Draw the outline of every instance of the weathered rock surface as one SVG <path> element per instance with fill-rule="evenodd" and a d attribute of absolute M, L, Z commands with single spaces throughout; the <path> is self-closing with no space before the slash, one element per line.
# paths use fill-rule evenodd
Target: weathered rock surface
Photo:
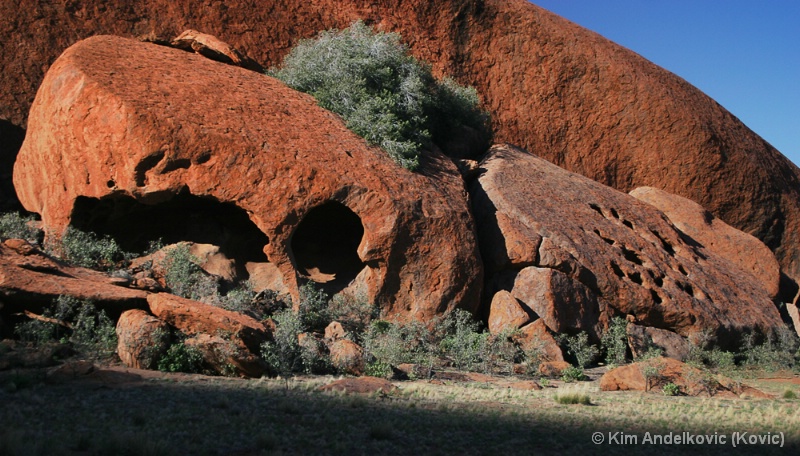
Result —
<path fill-rule="evenodd" d="M 625 315 L 640 325 L 666 329 L 685 337 L 708 329 L 722 346 L 739 347 L 738 334 L 754 331 L 768 333 L 781 325 L 780 317 L 768 294 L 757 280 L 706 249 L 686 242 L 685 237 L 658 210 L 630 196 L 563 169 L 513 146 L 494 146 L 481 164 L 486 172 L 470 185 L 476 219 L 484 221 L 479 226 L 481 249 L 487 258 L 507 247 L 502 226 L 489 224 L 491 217 L 504 217 L 514 223 L 513 237 L 530 240 L 538 249 L 537 266 L 511 263 L 488 279 L 488 291 L 504 288 L 538 314 L 550 330 L 558 332 L 584 330 L 597 336 L 614 315 Z"/>
<path fill-rule="evenodd" d="M 170 45 L 179 49 L 187 51 L 192 51 L 216 61 L 241 67 L 262 73 L 266 70 L 251 58 L 243 55 L 236 49 L 231 46 L 227 43 L 212 35 L 202 33 L 198 31 L 189 29 L 185 31 L 171 41 Z"/>
<path fill-rule="evenodd" d="M 93 301 L 97 306 L 104 309 L 113 315 L 129 309 L 146 307 L 146 292 L 123 287 L 114 279 L 103 273 L 85 268 L 69 266 L 53 259 L 34 248 L 25 241 L 9 239 L 0 244 L 0 295 L 4 300 L 3 312 L 20 312 L 25 309 L 36 311 L 50 305 L 58 296 L 65 295 Z"/>
<path fill-rule="evenodd" d="M 247 347 L 242 346 L 241 342 L 235 338 L 230 338 L 219 335 L 202 333 L 186 339 L 184 343 L 188 346 L 194 347 L 202 354 L 204 362 L 208 369 L 220 375 L 237 375 L 256 378 L 261 376 L 268 372 L 267 366 L 263 360 L 258 354 L 260 352 L 254 352 Z"/>
<path fill-rule="evenodd" d="M 721 376 L 710 375 L 698 369 L 671 358 L 656 358 L 615 368 L 605 373 L 600 380 L 600 391 L 656 391 L 660 392 L 665 384 L 672 383 L 678 386 L 681 394 L 693 396 L 703 395 L 708 396 L 721 396 L 736 397 L 745 396 L 760 398 L 770 398 L 771 396 L 746 385 L 739 384 Z M 645 376 L 645 372 L 651 373 L 649 377 Z"/>
<path fill-rule="evenodd" d="M 516 330 L 532 320 L 531 316 L 526 310 L 512 294 L 505 290 L 499 290 L 492 298 L 489 311 L 488 328 L 492 334 L 498 334 L 505 330 Z"/>
<path fill-rule="evenodd" d="M 563 362 L 564 359 L 562 351 L 552 332 L 547 327 L 543 319 L 539 319 L 522 327 L 520 331 L 520 336 L 518 341 L 523 350 L 540 358 L 540 361 L 551 362 Z"/>
<path fill-rule="evenodd" d="M 271 338 L 272 332 L 269 327 L 249 316 L 210 305 L 182 298 L 166 293 L 149 294 L 147 300 L 150 310 L 154 316 L 190 336 L 201 334 L 221 336 L 241 344 L 255 354 L 260 353 L 260 345 Z"/>
<path fill-rule="evenodd" d="M 636 187 L 652 186 L 693 199 L 732 225 L 761 239 L 776 253 L 785 271 L 794 278 L 800 277 L 800 245 L 793 234 L 800 230 L 800 172 L 786 158 L 714 101 L 683 80 L 629 50 L 523 0 L 459 0 L 398 2 L 393 0 L 268 1 L 256 8 L 249 2 L 234 0 L 219 3 L 191 0 L 178 3 L 159 0 L 93 0 L 76 3 L 20 1 L 0 3 L 0 57 L 4 71 L 0 75 L 0 117 L 22 128 L 35 94 L 50 64 L 69 46 L 83 38 L 99 34 L 158 37 L 168 40 L 190 27 L 219 37 L 266 66 L 277 64 L 297 40 L 314 36 L 321 30 L 345 27 L 358 18 L 402 34 L 414 54 L 431 62 L 436 71 L 477 87 L 492 114 L 497 140 L 517 144 L 561 166 L 627 192 Z"/>
<path fill-rule="evenodd" d="M 765 244 L 755 237 L 730 226 L 693 201 L 652 187 L 639 187 L 630 192 L 632 196 L 655 207 L 665 214 L 676 227 L 710 251 L 724 258 L 757 278 L 773 298 L 778 295 L 780 280 L 780 267 L 774 255 Z"/>
<path fill-rule="evenodd" d="M 219 246 L 208 244 L 200 244 L 192 242 L 183 242 L 178 244 L 168 245 L 151 254 L 133 259 L 128 268 L 133 271 L 147 271 L 164 285 L 166 270 L 169 265 L 170 253 L 180 246 L 184 246 L 188 249 L 188 253 L 196 260 L 196 264 L 205 272 L 232 283 L 239 279 L 236 262 L 221 252 Z"/>
<path fill-rule="evenodd" d="M 641 326 L 630 323 L 626 327 L 627 338 L 629 346 L 635 359 L 643 356 L 650 348 L 661 349 L 664 356 L 681 361 L 685 360 L 689 355 L 691 347 L 691 343 L 686 339 L 671 331 L 650 327 Z"/>
<path fill-rule="evenodd" d="M 116 332 L 118 340 L 117 353 L 121 360 L 126 366 L 139 369 L 154 369 L 159 359 L 166 351 L 170 343 L 170 330 L 167 324 L 143 310 L 135 309 L 122 313 L 117 323 Z"/>
<path fill-rule="evenodd" d="M 330 292 L 342 288 L 369 267 L 368 298 L 378 303 L 390 318 L 428 320 L 458 304 L 473 311 L 478 304 L 482 271 L 472 221 L 460 175 L 453 163 L 439 153 L 431 153 L 416 174 L 400 168 L 381 149 L 370 147 L 347 129 L 340 118 L 318 107 L 311 97 L 292 91 L 278 81 L 256 73 L 169 48 L 116 37 L 98 36 L 83 41 L 68 49 L 49 70 L 30 113 L 28 134 L 15 164 L 14 179 L 20 199 L 29 210 L 40 213 L 45 227 L 58 232 L 70 224 L 125 238 L 125 233 L 154 232 L 185 223 L 188 240 L 202 242 L 201 235 L 234 242 L 244 226 L 263 236 L 247 235 L 254 243 L 234 245 L 242 254 L 259 255 L 278 267 L 295 298 L 300 277 L 324 277 Z M 197 207 L 208 209 L 210 226 L 191 238 L 202 222 L 193 219 Z"/>
<path fill-rule="evenodd" d="M 365 366 L 363 349 L 356 343 L 347 339 L 340 339 L 328 345 L 330 352 L 330 356 L 332 365 L 341 372 L 356 376 L 363 375 Z"/>

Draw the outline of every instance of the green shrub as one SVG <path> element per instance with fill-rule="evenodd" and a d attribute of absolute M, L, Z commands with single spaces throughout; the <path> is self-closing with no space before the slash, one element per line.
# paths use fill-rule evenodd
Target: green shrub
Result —
<path fill-rule="evenodd" d="M 606 354 L 605 361 L 607 365 L 621 365 L 626 362 L 627 350 L 627 332 L 626 328 L 627 324 L 626 320 L 620 317 L 614 317 L 611 321 L 607 332 L 601 337 L 601 346 Z"/>
<path fill-rule="evenodd" d="M 316 39 L 300 41 L 284 59 L 280 67 L 269 73 L 296 90 L 311 94 L 322 107 L 342 116 L 349 128 L 372 144 L 382 147 L 401 166 L 413 170 L 418 166 L 421 148 L 428 146 L 432 139 L 449 134 L 458 126 L 465 125 L 484 133 L 488 141 L 488 116 L 478 108 L 478 97 L 475 89 L 462 87 L 451 80 L 437 82 L 431 73 L 429 66 L 418 61 L 410 55 L 397 34 L 376 32 L 359 20 L 342 31 L 333 30 L 322 32 Z"/>
<path fill-rule="evenodd" d="M 669 382 L 664 385 L 662 389 L 663 394 L 667 396 L 676 396 L 680 394 L 680 387 L 677 385 L 671 382 Z"/>
<path fill-rule="evenodd" d="M 554 394 L 554 399 L 557 403 L 567 405 L 592 405 L 591 398 L 588 394 L 582 392 L 576 391 L 566 391 Z"/>
<path fill-rule="evenodd" d="M 323 331 L 327 325 L 331 322 L 331 316 L 328 307 L 328 297 L 326 293 L 317 287 L 314 281 L 309 281 L 299 288 L 299 296 L 300 300 L 299 307 L 299 313 L 304 330 L 317 331 Z"/>
<path fill-rule="evenodd" d="M 561 335 L 559 339 L 567 345 L 568 353 L 574 357 L 579 367 L 584 368 L 588 366 L 598 355 L 599 351 L 595 345 L 590 345 L 588 342 L 588 336 L 585 332 L 581 332 L 574 336 Z"/>
<path fill-rule="evenodd" d="M 199 265 L 199 260 L 191 254 L 189 245 L 181 242 L 167 252 L 161 265 L 164 270 L 164 279 L 168 288 L 173 294 L 189 299 L 204 301 L 210 297 L 217 298 L 219 293 L 218 285 L 215 279 L 204 271 Z M 214 299 L 210 304 L 218 304 L 218 299 Z"/>
<path fill-rule="evenodd" d="M 794 391 L 790 389 L 785 389 L 782 395 L 783 400 L 784 399 L 791 399 L 789 400 L 797 399 L 797 395 Z"/>
<path fill-rule="evenodd" d="M 112 269 L 117 262 L 124 259 L 125 255 L 114 239 L 107 236 L 101 237 L 91 232 L 85 232 L 69 226 L 62 237 L 53 245 L 48 246 L 50 251 L 59 256 L 69 263 L 83 267 L 104 270 Z"/>
<path fill-rule="evenodd" d="M 15 328 L 15 333 L 24 341 L 40 344 L 57 341 L 71 344 L 75 349 L 86 355 L 104 357 L 113 354 L 116 349 L 117 341 L 115 326 L 104 310 L 98 310 L 91 301 L 84 301 L 70 296 L 59 296 L 52 305 L 43 311 L 42 316 L 54 320 L 50 322 L 33 319 L 19 324 Z M 64 324 L 53 323 L 57 321 Z"/>
<path fill-rule="evenodd" d="M 268 367 L 273 374 L 278 376 L 287 377 L 303 369 L 303 353 L 298 338 L 303 331 L 303 324 L 300 316 L 291 309 L 284 309 L 273 316 L 276 326 L 272 341 L 264 342 L 261 347 L 261 354 Z"/>
<path fill-rule="evenodd" d="M 483 372 L 487 374 L 509 375 L 513 373 L 513 368 L 515 363 L 522 360 L 524 356 L 519 347 L 514 341 L 517 331 L 505 330 L 498 334 L 486 336 L 480 357 Z"/>
<path fill-rule="evenodd" d="M 187 345 L 183 342 L 178 342 L 170 346 L 159 361 L 157 367 L 159 371 L 168 372 L 199 373 L 203 373 L 203 355 L 195 346 Z"/>
<path fill-rule="evenodd" d="M 38 243 L 40 236 L 40 231 L 30 226 L 33 221 L 35 220 L 33 216 L 23 216 L 16 212 L 11 212 L 0 215 L 0 241 L 8 239 L 23 239 L 34 243 Z"/>
<path fill-rule="evenodd" d="M 367 363 L 363 375 L 390 379 L 393 375 L 393 371 L 392 366 L 388 363 L 378 360 L 374 360 L 374 361 Z"/>
<path fill-rule="evenodd" d="M 338 321 L 353 338 L 355 342 L 360 343 L 363 335 L 372 321 L 378 318 L 380 314 L 380 308 L 369 302 L 368 298 L 362 294 L 351 295 L 349 294 L 341 293 L 334 296 L 328 304 L 328 316 L 331 321 Z"/>
<path fill-rule="evenodd" d="M 795 352 L 798 348 L 798 343 L 797 336 L 790 330 L 784 327 L 779 329 L 776 333 L 772 333 L 760 344 L 756 344 L 756 337 L 752 334 L 746 334 L 743 338 L 742 354 L 743 358 L 743 364 L 746 366 L 760 368 L 769 371 L 774 371 L 784 369 L 792 369 L 796 364 Z"/>
<path fill-rule="evenodd" d="M 480 324 L 474 321 L 471 314 L 467 311 L 455 308 L 442 322 L 441 330 L 444 336 L 440 344 L 444 355 L 449 358 L 457 369 L 464 370 L 470 370 L 477 364 L 482 361 L 482 356 L 489 334 L 480 332 Z"/>
<path fill-rule="evenodd" d="M 588 379 L 584 372 L 584 368 L 577 366 L 569 366 L 562 371 L 561 377 L 562 381 L 569 383 L 577 381 L 584 381 Z"/>

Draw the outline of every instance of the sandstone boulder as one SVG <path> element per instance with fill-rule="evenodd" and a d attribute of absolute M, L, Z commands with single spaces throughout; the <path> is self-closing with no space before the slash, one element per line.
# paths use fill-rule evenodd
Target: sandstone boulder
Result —
<path fill-rule="evenodd" d="M 249 316 L 210 305 L 182 298 L 166 293 L 149 294 L 147 300 L 151 312 L 159 319 L 178 329 L 185 334 L 191 336 L 202 334 L 224 337 L 228 340 L 233 340 L 256 354 L 260 353 L 260 345 L 271 338 L 272 334 L 271 328 Z"/>
<path fill-rule="evenodd" d="M 170 42 L 171 46 L 187 51 L 192 51 L 211 59 L 220 62 L 238 66 L 262 73 L 266 70 L 254 60 L 244 55 L 227 43 L 214 36 L 190 29 L 183 32 Z"/>
<path fill-rule="evenodd" d="M 491 111 L 496 140 L 520 145 L 559 165 L 626 192 L 638 186 L 653 186 L 695 200 L 728 223 L 761 239 L 776 253 L 786 273 L 796 279 L 800 274 L 800 244 L 794 235 L 800 227 L 800 170 L 771 146 L 713 100 L 683 80 L 629 50 L 524 0 L 474 0 L 410 1 L 378 0 L 268 1 L 260 9 L 240 0 L 230 0 L 218 7 L 199 0 L 172 3 L 161 0 L 90 0 L 77 3 L 0 3 L 0 41 L 8 51 L 0 55 L 3 71 L 0 75 L 0 117 L 20 129 L 25 126 L 28 111 L 48 67 L 70 44 L 97 34 L 174 37 L 188 26 L 212 33 L 266 65 L 276 64 L 298 40 L 315 36 L 321 30 L 345 27 L 358 19 L 401 34 L 415 55 L 432 62 L 436 74 L 447 74 L 476 87 Z"/>
<path fill-rule="evenodd" d="M 53 259 L 21 240 L 6 240 L 0 247 L 0 295 L 4 301 L 3 312 L 13 313 L 25 310 L 39 311 L 48 306 L 59 296 L 64 295 L 92 301 L 113 316 L 129 309 L 146 307 L 146 292 L 119 286 L 119 282 L 104 273 L 85 268 L 69 266 Z"/>
<path fill-rule="evenodd" d="M 386 316 L 396 320 L 427 320 L 456 306 L 474 310 L 478 304 L 482 272 L 471 217 L 460 174 L 450 160 L 435 151 L 427 155 L 416 174 L 400 168 L 384 152 L 348 131 L 341 119 L 317 106 L 311 97 L 293 91 L 269 77 L 170 48 L 115 37 L 97 36 L 77 43 L 61 55 L 48 72 L 29 116 L 28 133 L 15 165 L 14 180 L 20 199 L 27 209 L 39 213 L 46 228 L 57 233 L 70 224 L 125 240 L 151 233 L 207 243 L 209 236 L 221 242 L 210 242 L 237 253 L 241 260 L 274 262 L 296 300 L 299 279 L 323 275 L 328 292 L 340 291 L 368 267 L 368 298 L 381 306 Z"/>
<path fill-rule="evenodd" d="M 518 342 L 523 350 L 530 356 L 538 356 L 540 361 L 549 362 L 563 362 L 564 359 L 562 351 L 552 332 L 548 328 L 543 319 L 539 319 L 521 328 Z"/>
<path fill-rule="evenodd" d="M 334 342 L 345 338 L 346 334 L 347 334 L 341 323 L 333 321 L 325 328 L 324 333 L 324 339 L 327 341 Z"/>
<path fill-rule="evenodd" d="M 664 356 L 681 361 L 685 360 L 689 355 L 691 347 L 691 343 L 685 338 L 680 336 L 674 332 L 657 328 L 637 325 L 630 323 L 626 327 L 627 338 L 629 346 L 635 359 L 643 356 L 651 348 L 659 349 L 663 351 Z"/>
<path fill-rule="evenodd" d="M 128 267 L 133 271 L 145 270 L 149 272 L 163 284 L 166 270 L 169 265 L 170 253 L 181 246 L 188 248 L 188 252 L 193 258 L 201 269 L 207 273 L 218 277 L 230 283 L 237 281 L 239 277 L 235 260 L 229 258 L 221 251 L 219 246 L 189 242 L 180 243 L 166 246 L 151 254 L 134 259 Z"/>
<path fill-rule="evenodd" d="M 652 187 L 641 187 L 629 192 L 632 196 L 655 207 L 665 214 L 678 229 L 702 245 L 708 250 L 726 259 L 743 270 L 755 276 L 773 298 L 778 295 L 780 279 L 780 267 L 774 255 L 765 244 L 755 237 L 730 226 L 693 201 Z"/>
<path fill-rule="evenodd" d="M 116 327 L 116 332 L 118 340 L 117 353 L 123 363 L 128 367 L 140 369 L 153 369 L 157 367 L 157 362 L 166 351 L 170 343 L 170 330 L 167 324 L 143 310 L 135 309 L 121 314 Z"/>
<path fill-rule="evenodd" d="M 499 290 L 492 298 L 489 311 L 488 328 L 491 334 L 498 334 L 505 330 L 514 330 L 519 328 L 531 321 L 531 315 L 526 310 L 512 294 L 504 290 Z"/>
<path fill-rule="evenodd" d="M 485 223 L 493 216 L 510 219 L 515 231 L 509 236 L 531 240 L 538 248 L 537 265 L 518 269 L 523 265 L 511 263 L 488 278 L 489 292 L 504 288 L 538 314 L 550 330 L 558 332 L 584 330 L 597 337 L 614 315 L 625 315 L 640 325 L 666 329 L 684 337 L 709 330 L 721 346 L 739 348 L 738 335 L 753 331 L 769 333 L 782 325 L 779 314 L 770 297 L 756 279 L 710 251 L 687 240 L 660 211 L 630 196 L 565 170 L 512 146 L 494 146 L 480 165 L 486 170 L 470 187 L 476 219 L 485 221 L 478 226 L 482 252 L 488 257 L 505 248 L 503 226 Z"/>
<path fill-rule="evenodd" d="M 334 342 L 329 345 L 330 355 L 332 364 L 338 371 L 357 376 L 363 375 L 365 367 L 363 349 L 359 345 L 347 339 L 341 339 Z"/>

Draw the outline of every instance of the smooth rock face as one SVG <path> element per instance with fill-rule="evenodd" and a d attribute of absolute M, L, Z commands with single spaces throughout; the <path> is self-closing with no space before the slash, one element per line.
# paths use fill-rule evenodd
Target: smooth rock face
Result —
<path fill-rule="evenodd" d="M 455 165 L 439 153 L 431 153 L 416 174 L 400 168 L 381 149 L 370 147 L 347 129 L 339 117 L 318 107 L 311 97 L 293 91 L 272 78 L 174 49 L 117 37 L 97 36 L 75 44 L 56 61 L 43 82 L 30 115 L 28 134 L 15 166 L 14 180 L 21 201 L 29 210 L 40 213 L 45 227 L 58 233 L 70 223 L 110 234 L 158 233 L 158 227 L 187 224 L 180 233 L 199 243 L 208 235 L 246 256 L 258 256 L 276 265 L 296 299 L 299 279 L 311 278 L 325 284 L 330 292 L 339 291 L 368 267 L 368 298 L 382 306 L 385 315 L 396 320 L 427 320 L 457 305 L 474 311 L 480 295 L 482 269 L 463 183 Z M 245 243 L 235 243 L 242 228 L 255 228 Z"/>
<path fill-rule="evenodd" d="M 0 3 L 0 43 L 5 44 L 0 75 L 0 119 L 8 119 L 18 127 L 24 127 L 29 107 L 49 65 L 69 46 L 83 38 L 100 34 L 155 37 L 170 40 L 189 27 L 214 35 L 268 67 L 277 63 L 299 39 L 314 37 L 321 30 L 345 27 L 358 19 L 401 34 L 415 55 L 432 62 L 435 73 L 447 74 L 476 87 L 491 111 L 496 140 L 520 145 L 565 168 L 627 192 L 636 187 L 653 186 L 695 200 L 728 223 L 761 239 L 775 252 L 785 272 L 796 279 L 800 276 L 800 246 L 794 234 L 800 231 L 800 172 L 797 167 L 713 100 L 683 80 L 625 48 L 523 0 L 478 0 L 406 1 L 386 0 L 266 1 L 255 9 L 250 1 L 229 0 L 221 4 L 198 0 L 167 2 L 160 0 L 89 0 L 78 3 L 20 1 Z M 270 24 L 266 27 L 254 27 L 249 24 Z"/>
<path fill-rule="evenodd" d="M 170 342 L 170 331 L 167 324 L 143 310 L 136 309 L 122 313 L 117 323 L 116 332 L 118 339 L 117 352 L 122 362 L 128 367 L 142 369 L 154 369 L 159 359 L 166 351 Z"/>
<path fill-rule="evenodd" d="M 488 322 L 488 328 L 491 334 L 498 334 L 505 330 L 514 330 L 519 328 L 530 321 L 531 317 L 528 312 L 522 306 L 512 294 L 504 290 L 499 290 L 493 297 L 490 306 L 490 310 Z"/>
<path fill-rule="evenodd" d="M 684 337 L 707 330 L 711 332 L 722 346 L 739 347 L 738 335 L 750 331 L 770 332 L 782 325 L 779 314 L 765 290 L 755 279 L 701 246 L 686 243 L 684 237 L 659 210 L 630 196 L 565 170 L 513 146 L 494 146 L 480 165 L 486 171 L 469 186 L 476 218 L 485 220 L 488 213 L 514 220 L 515 237 L 539 240 L 538 265 L 517 270 L 512 265 L 488 278 L 488 293 L 504 288 L 538 314 L 550 330 L 557 332 L 584 330 L 596 336 L 603 331 L 611 317 L 618 315 L 629 316 L 636 324 L 670 330 Z M 502 227 L 480 224 L 481 251 L 489 258 L 493 251 L 505 249 Z"/>
<path fill-rule="evenodd" d="M 543 319 L 539 319 L 520 328 L 520 335 L 518 341 L 523 349 L 527 352 L 533 351 L 535 355 L 539 356 L 541 361 L 550 362 L 564 362 L 563 354 L 561 349 L 552 332 L 546 326 Z"/>
<path fill-rule="evenodd" d="M 701 244 L 708 250 L 726 259 L 757 278 L 772 298 L 778 296 L 780 279 L 780 267 L 774 255 L 765 244 L 753 236 L 736 229 L 717 218 L 694 201 L 650 187 L 641 187 L 629 192 L 632 196 L 655 207 L 665 214 L 677 228 Z"/>

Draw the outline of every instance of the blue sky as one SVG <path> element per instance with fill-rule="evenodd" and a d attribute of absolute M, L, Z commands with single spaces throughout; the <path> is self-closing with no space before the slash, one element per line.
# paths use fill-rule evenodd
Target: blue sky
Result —
<path fill-rule="evenodd" d="M 532 0 L 536 4 L 634 51 L 651 61 L 680 76 L 712 97 L 795 163 L 800 165 L 800 0 L 660 0 Z"/>

